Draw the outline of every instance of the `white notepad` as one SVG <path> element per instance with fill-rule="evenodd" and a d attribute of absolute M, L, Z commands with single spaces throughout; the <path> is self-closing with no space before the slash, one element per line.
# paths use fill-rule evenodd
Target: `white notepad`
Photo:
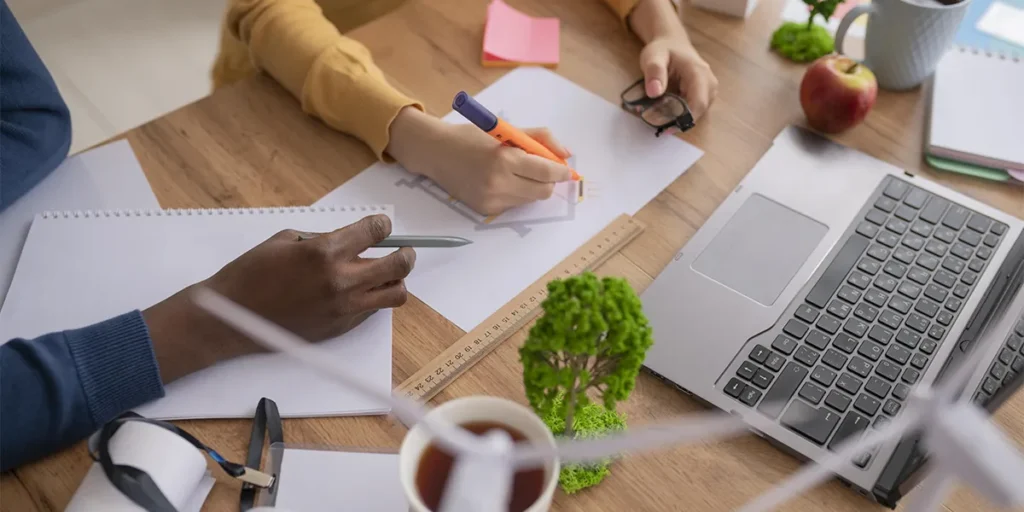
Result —
<path fill-rule="evenodd" d="M 352 451 L 341 451 L 325 449 L 282 447 L 276 444 L 271 450 L 278 480 L 274 494 L 264 503 L 265 493 L 261 493 L 261 504 L 292 512 L 347 511 L 404 512 L 410 510 L 403 491 L 399 475 L 399 455 L 395 453 Z"/>
<path fill-rule="evenodd" d="M 927 152 L 932 155 L 999 169 L 1024 170 L 1024 146 L 1021 142 L 1024 125 L 1024 62 L 1021 57 L 986 53 L 965 48 L 952 48 L 938 64 L 934 79 Z"/>
<path fill-rule="evenodd" d="M 16 337 L 32 338 L 45 333 L 86 326 L 135 309 L 143 310 L 191 284 L 204 280 L 237 257 L 281 230 L 290 228 L 310 232 L 330 232 L 370 214 L 383 213 L 394 219 L 392 206 L 345 207 L 341 206 L 226 210 L 169 210 L 44 213 L 34 218 L 0 317 L 0 344 Z M 258 354 L 231 360 L 172 382 L 166 388 L 166 396 L 136 410 L 145 416 L 163 419 L 252 417 L 259 398 L 273 398 L 283 416 L 311 416 L 381 414 L 388 412 L 387 406 L 361 397 L 280 354 Z M 391 389 L 391 312 L 386 310 L 373 315 L 357 328 L 335 340 L 323 341 L 342 366 L 388 393 Z M 366 255 L 381 256 L 389 249 L 371 249 Z"/>

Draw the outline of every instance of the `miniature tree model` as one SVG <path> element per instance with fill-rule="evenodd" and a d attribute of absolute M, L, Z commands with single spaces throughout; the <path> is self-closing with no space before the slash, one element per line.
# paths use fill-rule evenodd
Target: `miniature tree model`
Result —
<path fill-rule="evenodd" d="M 650 329 L 639 299 L 623 278 L 600 278 L 588 273 L 548 283 L 548 296 L 542 304 L 544 314 L 531 329 L 528 338 L 520 350 L 525 390 L 530 404 L 554 432 L 568 438 L 595 437 L 624 428 L 624 419 L 614 412 L 616 403 L 627 398 L 632 390 L 647 350 L 653 343 Z M 598 483 L 607 473 L 608 460 L 601 464 L 582 467 L 566 466 L 560 478 L 567 493 Z M 604 407 L 592 404 L 590 394 L 594 394 Z"/>
<path fill-rule="evenodd" d="M 831 36 L 823 27 L 814 24 L 815 17 L 820 16 L 827 22 L 842 0 L 802 0 L 810 7 L 808 23 L 785 22 L 773 33 L 770 47 L 784 56 L 796 62 L 809 62 L 833 52 L 834 48 L 834 42 Z"/>

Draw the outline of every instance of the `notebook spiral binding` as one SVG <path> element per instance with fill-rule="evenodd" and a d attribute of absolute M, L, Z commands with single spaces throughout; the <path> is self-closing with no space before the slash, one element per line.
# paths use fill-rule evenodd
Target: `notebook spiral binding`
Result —
<path fill-rule="evenodd" d="M 1021 63 L 1022 58 L 1024 58 L 1021 54 L 986 50 L 973 47 L 958 45 L 954 45 L 953 49 L 962 53 L 969 53 L 976 55 L 992 58 L 997 58 L 1006 61 L 1011 61 L 1015 63 Z"/>
<path fill-rule="evenodd" d="M 389 207 L 382 205 L 366 205 L 362 206 L 317 206 L 283 207 L 240 208 L 186 209 L 127 209 L 47 211 L 40 214 L 42 219 L 100 218 L 123 217 L 172 217 L 195 216 L 244 215 L 254 215 L 300 213 L 349 212 L 361 211 L 370 214 L 388 211 Z"/>

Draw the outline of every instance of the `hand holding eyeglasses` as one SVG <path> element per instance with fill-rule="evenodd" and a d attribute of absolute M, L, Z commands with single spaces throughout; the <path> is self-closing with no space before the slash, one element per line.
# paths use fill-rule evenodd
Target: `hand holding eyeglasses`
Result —
<path fill-rule="evenodd" d="M 703 60 L 684 33 L 653 38 L 644 48 L 640 55 L 640 63 L 645 79 L 645 91 L 648 97 L 657 97 L 667 93 L 677 93 L 683 97 L 694 119 L 699 119 L 707 110 L 716 97 L 718 81 L 707 62 Z"/>

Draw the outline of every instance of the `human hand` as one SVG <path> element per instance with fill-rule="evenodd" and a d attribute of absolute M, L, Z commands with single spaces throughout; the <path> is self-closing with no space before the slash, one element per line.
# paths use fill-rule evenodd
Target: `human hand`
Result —
<path fill-rule="evenodd" d="M 645 46 L 640 55 L 640 63 L 645 79 L 645 87 L 648 97 L 658 97 L 667 91 L 679 93 L 686 101 L 695 119 L 700 118 L 707 110 L 717 95 L 718 81 L 707 62 L 697 52 L 685 35 L 669 35 L 654 38 Z"/>
<path fill-rule="evenodd" d="M 556 183 L 571 180 L 571 173 L 568 167 L 511 147 L 504 146 L 472 124 L 449 124 L 408 106 L 402 110 L 391 126 L 391 140 L 386 151 L 411 172 L 423 175 L 435 182 L 454 197 L 482 215 L 494 215 L 516 206 L 551 197 Z M 571 154 L 558 143 L 546 128 L 522 130 L 563 159 Z"/>
<path fill-rule="evenodd" d="M 210 278 L 193 286 L 206 286 L 275 323 L 311 341 L 318 341 L 337 336 L 355 327 L 376 310 L 401 306 L 408 299 L 404 280 L 415 264 L 415 251 L 410 248 L 402 248 L 382 258 L 361 258 L 360 253 L 391 234 L 391 222 L 385 215 L 374 215 L 330 233 L 312 235 L 286 230 L 278 233 L 226 265 Z M 144 317 L 149 328 L 164 383 L 225 359 L 256 351 L 257 347 L 246 338 L 199 309 L 192 301 L 187 289 L 144 311 Z"/>

